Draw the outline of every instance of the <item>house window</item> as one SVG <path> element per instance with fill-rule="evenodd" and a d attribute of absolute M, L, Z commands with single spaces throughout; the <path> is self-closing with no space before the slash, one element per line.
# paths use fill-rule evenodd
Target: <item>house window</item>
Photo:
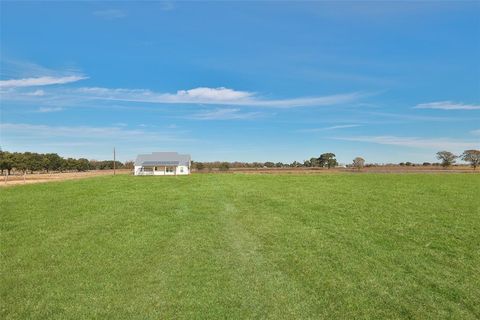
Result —
<path fill-rule="evenodd" d="M 182 173 L 184 172 L 184 168 L 182 166 L 180 169 L 181 174 Z"/>
<path fill-rule="evenodd" d="M 166 172 L 169 173 L 173 173 L 174 172 L 174 168 L 172 167 L 166 167 Z"/>

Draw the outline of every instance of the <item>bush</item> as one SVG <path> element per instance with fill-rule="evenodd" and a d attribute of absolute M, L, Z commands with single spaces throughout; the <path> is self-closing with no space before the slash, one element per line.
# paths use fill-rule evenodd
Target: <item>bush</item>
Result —
<path fill-rule="evenodd" d="M 228 162 L 224 162 L 220 164 L 219 168 L 221 171 L 225 171 L 229 170 L 230 166 Z"/>

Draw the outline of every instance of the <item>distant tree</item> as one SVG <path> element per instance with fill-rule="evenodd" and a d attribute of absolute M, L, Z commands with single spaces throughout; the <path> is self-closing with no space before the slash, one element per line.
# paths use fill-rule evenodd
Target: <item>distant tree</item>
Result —
<path fill-rule="evenodd" d="M 452 153 L 448 151 L 441 151 L 436 153 L 436 158 L 442 161 L 441 165 L 445 168 L 450 166 L 456 162 L 456 158 L 458 158 L 458 156 L 457 156 Z"/>
<path fill-rule="evenodd" d="M 276 164 L 275 162 L 275 167 L 280 168 L 284 166 L 285 165 L 281 162 L 277 162 Z"/>
<path fill-rule="evenodd" d="M 336 159 L 334 158 L 336 157 L 335 154 L 331 153 L 323 153 L 325 154 L 321 154 L 319 158 L 317 160 L 320 167 L 326 167 L 329 169 L 338 165 L 338 163 Z"/>
<path fill-rule="evenodd" d="M 8 170 L 7 171 L 10 176 L 11 171 L 13 167 L 13 163 L 12 154 L 6 151 L 4 151 L 0 150 L 0 165 L 1 173 L 3 176 L 4 170 Z"/>
<path fill-rule="evenodd" d="M 63 165 L 64 169 L 64 170 L 69 171 L 77 170 L 78 163 L 76 159 L 72 158 L 67 158 Z"/>
<path fill-rule="evenodd" d="M 124 164 L 123 163 L 119 161 L 115 161 L 115 168 L 118 169 L 122 169 L 124 168 Z M 111 165 L 111 169 L 113 169 L 113 165 L 114 161 L 110 161 Z"/>
<path fill-rule="evenodd" d="M 271 168 L 275 166 L 276 165 L 272 162 L 265 162 L 264 165 L 266 167 Z"/>
<path fill-rule="evenodd" d="M 427 162 L 423 162 L 423 164 L 421 165 L 426 166 L 431 166 L 431 163 Z"/>
<path fill-rule="evenodd" d="M 47 172 L 52 171 L 57 171 L 61 169 L 63 160 L 58 154 L 54 153 L 49 153 L 44 156 L 44 168 Z"/>
<path fill-rule="evenodd" d="M 480 165 L 480 150 L 465 150 L 461 157 L 462 160 L 466 162 L 469 162 L 472 167 L 476 170 L 476 167 Z"/>
<path fill-rule="evenodd" d="M 229 170 L 230 166 L 228 162 L 222 162 L 219 167 L 219 168 L 221 171 L 225 171 Z"/>
<path fill-rule="evenodd" d="M 195 164 L 194 164 L 196 169 L 199 171 L 203 170 L 205 167 L 204 163 L 200 162 L 195 162 Z"/>
<path fill-rule="evenodd" d="M 311 163 L 310 160 L 304 160 L 303 165 L 305 167 L 311 167 Z"/>
<path fill-rule="evenodd" d="M 124 164 L 125 169 L 133 169 L 134 167 L 134 161 L 128 160 L 130 161 L 126 161 Z"/>
<path fill-rule="evenodd" d="M 293 162 L 289 165 L 292 167 L 301 167 L 302 165 L 302 164 L 296 161 Z"/>
<path fill-rule="evenodd" d="M 312 157 L 311 159 L 310 157 L 309 163 L 310 165 L 308 166 L 313 167 L 318 167 L 320 166 L 318 158 L 316 158 Z"/>
<path fill-rule="evenodd" d="M 33 172 L 34 171 L 41 170 L 42 166 L 41 159 L 38 154 L 30 152 L 25 152 L 24 154 L 23 152 L 22 163 L 23 167 L 24 165 L 24 170 L 21 171 L 27 171 L 29 170 L 32 174 Z"/>
<path fill-rule="evenodd" d="M 22 153 L 18 153 L 16 152 L 12 154 L 12 158 L 13 166 L 14 167 L 16 171 L 20 171 L 24 173 L 28 170 L 28 156 Z"/>
<path fill-rule="evenodd" d="M 356 157 L 353 161 L 352 166 L 357 169 L 359 170 L 365 166 L 365 160 L 361 157 Z"/>
<path fill-rule="evenodd" d="M 90 169 L 89 160 L 84 158 L 81 158 L 76 161 L 76 170 L 79 171 L 86 171 Z"/>

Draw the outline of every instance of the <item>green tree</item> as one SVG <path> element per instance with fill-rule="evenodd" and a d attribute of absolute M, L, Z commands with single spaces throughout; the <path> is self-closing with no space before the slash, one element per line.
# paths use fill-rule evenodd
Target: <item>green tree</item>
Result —
<path fill-rule="evenodd" d="M 10 176 L 11 171 L 13 167 L 13 163 L 12 154 L 6 151 L 4 151 L 0 150 L 0 165 L 1 173 L 3 176 L 4 170 L 8 170 L 7 171 Z"/>
<path fill-rule="evenodd" d="M 219 167 L 219 168 L 221 171 L 225 171 L 229 170 L 230 166 L 228 162 L 222 162 Z"/>
<path fill-rule="evenodd" d="M 13 166 L 15 169 L 15 170 L 20 171 L 24 173 L 28 170 L 28 156 L 22 153 L 18 153 L 16 152 L 12 154 L 12 158 Z"/>
<path fill-rule="evenodd" d="M 81 158 L 76 161 L 76 167 L 77 171 L 86 171 L 90 169 L 89 160 L 84 158 Z"/>
<path fill-rule="evenodd" d="M 461 157 L 462 160 L 466 162 L 469 162 L 472 167 L 476 170 L 476 167 L 480 165 L 480 150 L 465 150 Z"/>
<path fill-rule="evenodd" d="M 442 161 L 441 165 L 445 168 L 450 166 L 455 163 L 458 156 L 457 156 L 452 153 L 448 151 L 441 151 L 436 154 L 437 159 Z"/>
<path fill-rule="evenodd" d="M 32 173 L 35 171 L 39 171 L 43 170 L 44 167 L 43 154 L 34 153 L 30 153 L 29 155 L 28 164 L 28 168 Z"/>
<path fill-rule="evenodd" d="M 196 170 L 200 171 L 204 169 L 205 167 L 204 163 L 200 162 L 196 162 L 194 163 Z"/>
<path fill-rule="evenodd" d="M 326 167 L 329 169 L 338 165 L 338 163 L 336 159 L 334 158 L 336 157 L 335 154 L 331 153 L 323 153 L 325 154 L 321 154 L 319 158 L 317 160 L 320 167 Z"/>
<path fill-rule="evenodd" d="M 49 153 L 44 155 L 44 167 L 47 172 L 52 171 L 58 171 L 61 169 L 63 160 L 58 154 L 54 153 Z"/>

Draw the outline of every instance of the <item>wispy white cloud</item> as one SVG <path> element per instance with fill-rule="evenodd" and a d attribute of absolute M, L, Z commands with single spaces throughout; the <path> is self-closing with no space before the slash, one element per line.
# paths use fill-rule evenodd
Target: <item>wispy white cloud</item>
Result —
<path fill-rule="evenodd" d="M 80 70 L 73 65 L 61 66 L 54 69 L 50 68 L 28 61 L 13 59 L 9 57 L 6 57 L 3 55 L 0 60 L 1 67 L 0 70 L 0 77 L 4 79 L 12 79 L 33 78 L 45 76 L 50 76 L 55 77 L 81 74 Z"/>
<path fill-rule="evenodd" d="M 44 113 L 57 112 L 65 110 L 61 107 L 41 107 L 36 111 L 40 113 Z"/>
<path fill-rule="evenodd" d="M 93 12 L 93 16 L 94 15 L 103 19 L 110 20 L 123 18 L 127 16 L 126 13 L 121 10 L 117 9 L 107 9 L 103 10 L 98 10 Z"/>
<path fill-rule="evenodd" d="M 88 77 L 77 75 L 71 75 L 69 76 L 64 76 L 58 77 L 50 76 L 46 76 L 31 78 L 14 79 L 4 80 L 0 80 L 0 88 L 15 88 L 22 87 L 43 86 L 60 84 L 64 84 L 74 82 L 85 79 Z"/>
<path fill-rule="evenodd" d="M 425 122 L 423 121 L 440 122 L 447 122 L 460 121 L 469 120 L 472 118 L 463 118 L 445 117 L 431 116 L 427 116 L 412 114 L 398 114 L 394 113 L 376 112 L 368 112 L 367 114 L 384 118 L 393 119 L 403 121 L 418 121 Z"/>
<path fill-rule="evenodd" d="M 478 129 L 470 131 L 471 134 L 476 135 L 480 135 L 480 129 Z"/>
<path fill-rule="evenodd" d="M 326 127 L 318 128 L 313 128 L 297 130 L 300 132 L 318 132 L 334 130 L 340 129 L 357 127 L 362 126 L 359 124 L 348 124 L 344 125 L 339 125 Z"/>
<path fill-rule="evenodd" d="M 249 106 L 279 108 L 308 107 L 306 106 L 325 106 L 349 103 L 358 100 L 367 94 L 357 92 L 324 96 L 278 99 L 268 99 L 258 96 L 255 92 L 240 91 L 223 87 L 213 88 L 203 87 L 186 90 L 180 90 L 175 93 L 159 93 L 143 89 L 114 89 L 94 87 L 81 88 L 75 89 L 70 92 L 78 97 L 82 96 L 86 98 L 93 99 L 124 101 L 163 104 L 199 104 L 222 105 Z"/>
<path fill-rule="evenodd" d="M 238 91 L 230 89 L 223 87 L 215 88 L 201 87 L 197 88 L 188 90 L 181 90 L 177 91 L 175 97 L 181 100 L 196 100 L 223 101 L 227 101 L 247 99 L 251 98 L 254 94 L 249 92 L 243 91 Z"/>
<path fill-rule="evenodd" d="M 263 114 L 259 112 L 243 112 L 239 109 L 232 108 L 230 109 L 218 109 L 211 111 L 203 112 L 195 114 L 191 118 L 198 120 L 241 120 L 252 119 L 257 118 Z"/>
<path fill-rule="evenodd" d="M 45 95 L 45 91 L 43 90 L 37 90 L 32 92 L 26 93 L 26 95 L 33 96 L 43 96 Z"/>
<path fill-rule="evenodd" d="M 480 105 L 458 103 L 450 101 L 440 101 L 438 102 L 434 102 L 418 104 L 413 108 L 420 109 L 430 109 L 451 110 L 480 110 Z"/>
<path fill-rule="evenodd" d="M 340 140 L 361 142 L 381 144 L 417 148 L 440 149 L 449 149 L 468 148 L 473 147 L 471 148 L 479 147 L 480 143 L 479 141 L 463 140 L 444 138 L 429 138 L 409 137 L 387 136 L 360 136 L 356 137 L 336 137 L 332 139 Z"/>

